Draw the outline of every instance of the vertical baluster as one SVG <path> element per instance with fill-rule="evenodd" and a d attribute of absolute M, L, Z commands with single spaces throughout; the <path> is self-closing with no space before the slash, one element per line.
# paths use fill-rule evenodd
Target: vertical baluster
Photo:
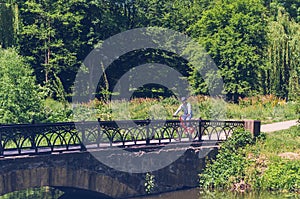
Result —
<path fill-rule="evenodd" d="M 199 118 L 199 123 L 198 121 L 199 128 L 198 137 L 198 141 L 201 141 L 202 139 L 202 132 L 203 134 L 202 129 L 202 120 L 203 119 Z"/>
<path fill-rule="evenodd" d="M 85 128 L 87 127 L 83 127 L 82 129 L 82 124 L 79 132 L 78 126 L 77 128 L 75 127 L 74 126 L 75 130 L 76 128 L 77 134 L 81 133 L 82 138 L 81 139 L 80 143 L 81 149 L 79 150 L 84 151 L 86 151 L 87 150 L 85 144 L 86 144 L 88 143 L 86 139 L 86 133 Z"/>
<path fill-rule="evenodd" d="M 97 144 L 97 148 L 99 148 L 103 139 L 103 135 L 101 131 L 102 131 L 101 128 L 100 124 L 98 123 L 97 129 L 98 131 L 96 140 Z"/>
<path fill-rule="evenodd" d="M 31 148 L 35 150 L 35 154 L 39 153 L 38 152 L 38 147 L 36 143 L 36 135 L 34 134 L 36 134 L 35 130 L 32 134 L 31 136 L 30 134 Z"/>
<path fill-rule="evenodd" d="M 147 119 L 146 126 L 146 145 L 149 145 L 150 143 L 150 123 L 151 123 L 150 119 Z"/>

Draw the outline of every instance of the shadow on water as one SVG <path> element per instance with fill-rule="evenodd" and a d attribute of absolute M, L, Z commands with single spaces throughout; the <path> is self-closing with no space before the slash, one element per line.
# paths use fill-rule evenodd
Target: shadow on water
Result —
<path fill-rule="evenodd" d="M 300 199 L 300 194 L 282 194 L 265 192 L 255 193 L 245 193 L 241 194 L 229 192 L 218 192 L 200 193 L 199 189 L 195 188 L 196 189 L 191 189 L 161 194 L 154 195 L 150 195 L 142 197 L 128 198 L 129 199 L 280 199 L 284 198 L 295 199 Z M 11 193 L 5 195 L 0 197 L 0 199 L 112 199 L 112 198 L 99 194 L 82 190 L 66 189 L 56 189 L 47 187 L 38 188 L 25 190 Z M 66 191 L 64 192 L 60 190 Z"/>
<path fill-rule="evenodd" d="M 112 198 L 107 196 L 103 194 L 101 194 L 94 192 L 84 190 L 80 189 L 64 188 L 58 188 L 64 193 L 58 199 L 92 199 L 114 199 Z"/>

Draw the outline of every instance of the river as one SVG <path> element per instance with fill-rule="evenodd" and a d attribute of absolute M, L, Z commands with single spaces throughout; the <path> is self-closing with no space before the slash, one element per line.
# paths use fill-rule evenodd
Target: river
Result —
<path fill-rule="evenodd" d="M 129 198 L 132 199 L 214 199 L 218 198 L 223 199 L 274 199 L 291 198 L 289 199 L 296 198 L 300 198 L 300 195 L 284 194 L 273 194 L 268 192 L 240 194 L 227 192 L 209 193 L 201 194 L 199 190 L 195 188 L 196 189 L 191 189 L 167 193 L 156 195 L 152 195 L 141 197 Z M 91 198 L 87 197 L 83 195 L 79 196 L 71 195 L 67 196 L 62 192 L 58 190 L 46 187 L 42 187 L 44 188 L 26 190 L 7 194 L 3 196 L 0 196 L 0 199 L 84 199 L 96 199 L 95 197 Z M 99 199 L 104 199 L 100 197 Z"/>
<path fill-rule="evenodd" d="M 190 189 L 188 190 L 178 191 L 174 192 L 161 194 L 160 195 L 150 196 L 140 197 L 130 198 L 133 199 L 273 199 L 294 198 L 300 198 L 300 195 L 296 195 L 282 194 L 273 194 L 268 192 L 254 193 L 242 193 L 222 192 L 218 192 L 202 193 L 197 189 Z"/>

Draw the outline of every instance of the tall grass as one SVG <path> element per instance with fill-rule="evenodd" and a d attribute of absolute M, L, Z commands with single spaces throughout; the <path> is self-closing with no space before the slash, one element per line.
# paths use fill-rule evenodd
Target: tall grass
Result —
<path fill-rule="evenodd" d="M 256 97 L 240 99 L 238 104 L 229 103 L 221 99 L 216 99 L 205 96 L 193 96 L 188 99 L 192 106 L 193 112 L 193 118 L 229 120 L 243 120 L 247 119 L 260 120 L 264 123 L 268 123 L 293 119 L 297 119 L 299 117 L 296 112 L 297 104 L 293 102 L 288 102 L 271 95 L 266 96 L 256 96 Z M 97 100 L 92 101 L 84 104 L 78 104 L 73 111 L 74 121 L 90 120 L 95 120 L 99 118 L 102 120 L 110 120 L 155 119 L 172 119 L 172 115 L 178 107 L 180 103 L 176 98 L 171 97 L 171 98 L 160 99 L 142 98 L 134 99 L 130 101 L 120 100 L 107 103 Z"/>
<path fill-rule="evenodd" d="M 283 99 L 281 99 L 273 95 L 269 95 L 265 96 L 257 96 L 249 98 L 240 99 L 238 104 L 234 104 L 228 103 L 227 106 L 227 117 L 237 119 L 249 119 L 260 120 L 266 123 L 294 119 L 298 117 L 296 110 L 297 106 L 296 102 L 287 102 Z"/>

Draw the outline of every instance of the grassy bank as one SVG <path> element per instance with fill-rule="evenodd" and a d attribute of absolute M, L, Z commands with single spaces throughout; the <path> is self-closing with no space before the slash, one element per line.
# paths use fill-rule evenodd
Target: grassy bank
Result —
<path fill-rule="evenodd" d="M 300 194 L 300 127 L 295 126 L 287 130 L 277 132 L 273 133 L 267 134 L 265 139 L 258 142 L 247 150 L 247 157 L 251 162 L 247 170 L 248 175 L 247 178 L 248 182 L 253 185 L 253 189 L 257 190 L 260 189 L 272 191 L 289 192 L 295 192 Z"/>
<path fill-rule="evenodd" d="M 300 127 L 295 126 L 290 129 L 269 134 L 262 134 L 258 139 L 251 141 L 248 132 L 239 131 L 227 142 L 223 144 L 217 157 L 216 160 L 208 164 L 204 172 L 200 177 L 200 186 L 205 190 L 230 190 L 236 192 L 255 191 L 264 191 L 285 193 L 296 196 L 300 194 Z"/>

